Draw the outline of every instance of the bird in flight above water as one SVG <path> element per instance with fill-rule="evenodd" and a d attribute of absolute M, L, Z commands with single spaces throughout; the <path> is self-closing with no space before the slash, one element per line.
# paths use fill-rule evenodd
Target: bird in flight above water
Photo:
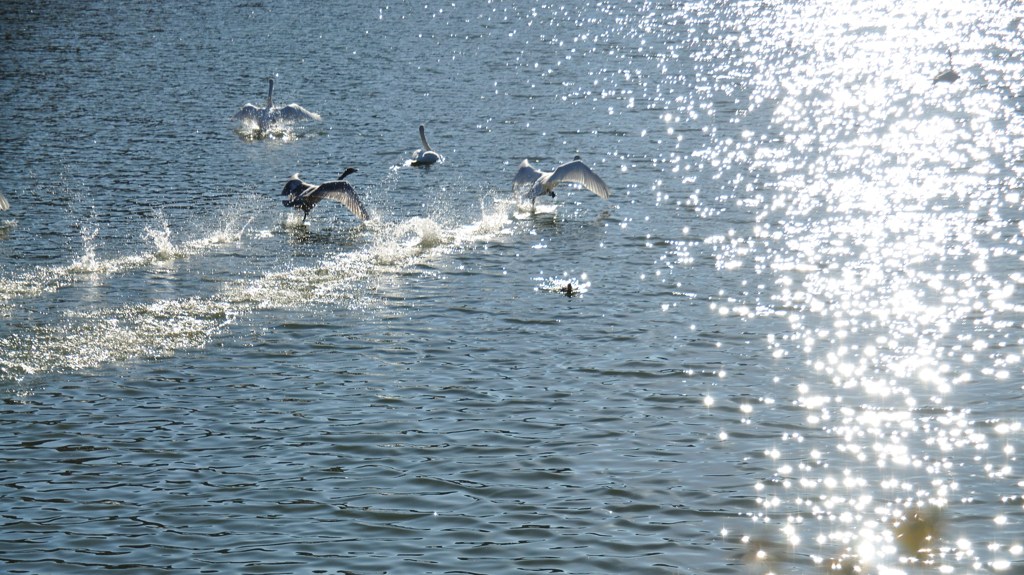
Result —
<path fill-rule="evenodd" d="M 529 190 L 525 197 L 533 204 L 537 197 L 545 195 L 555 197 L 554 190 L 556 186 L 563 182 L 579 184 L 605 200 L 609 198 L 610 192 L 605 182 L 580 160 L 580 156 L 576 155 L 573 161 L 560 165 L 553 171 L 549 172 L 539 171 L 529 164 L 528 160 L 524 159 L 521 163 L 513 183 L 513 192 L 517 193 L 523 190 Z"/>
<path fill-rule="evenodd" d="M 260 107 L 250 103 L 245 104 L 231 119 L 241 122 L 249 122 L 256 125 L 262 131 L 266 131 L 275 124 L 286 122 L 313 121 L 318 121 L 322 118 L 319 114 L 310 111 L 295 103 L 281 107 L 273 105 L 274 79 L 269 77 L 269 91 L 265 105 Z"/>
<path fill-rule="evenodd" d="M 344 205 L 362 222 L 370 217 L 361 200 L 350 183 L 343 180 L 351 174 L 358 171 L 354 168 L 349 167 L 340 175 L 337 180 L 325 182 L 318 185 L 310 184 L 301 180 L 297 172 L 285 183 L 281 196 L 289 196 L 282 201 L 284 206 L 303 210 L 303 224 L 311 211 L 321 200 L 326 199 L 336 201 Z"/>

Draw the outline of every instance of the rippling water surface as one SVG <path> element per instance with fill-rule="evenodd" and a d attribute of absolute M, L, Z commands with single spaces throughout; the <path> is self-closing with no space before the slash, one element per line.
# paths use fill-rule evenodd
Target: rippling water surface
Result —
<path fill-rule="evenodd" d="M 1024 572 L 1024 496 L 1016 450 L 1022 438 L 1024 319 L 1021 195 L 1024 190 L 1024 11 L 1012 2 L 868 2 L 399 2 L 369 7 L 357 3 L 207 2 L 200 5 L 42 2 L 7 6 L 2 14 L 0 169 L 11 208 L 0 215 L 0 565 L 9 573 L 970 573 Z M 610 201 L 566 185 L 531 211 L 510 194 L 520 160 L 549 170 L 578 154 L 609 184 Z M 338 204 L 317 206 L 306 225 L 279 204 L 281 185 L 294 172 L 317 183 L 347 168 L 373 219 L 360 224 Z M 254 138 L 229 120 L 241 104 L 263 100 L 267 76 L 275 76 L 277 103 L 298 102 L 324 119 Z M 421 122 L 446 162 L 425 171 L 406 166 Z M 960 76 L 955 82 L 932 82 L 951 66 Z"/>

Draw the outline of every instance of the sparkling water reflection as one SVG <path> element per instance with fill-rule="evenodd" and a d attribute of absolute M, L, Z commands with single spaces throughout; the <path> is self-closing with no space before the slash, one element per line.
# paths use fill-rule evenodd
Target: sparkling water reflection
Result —
<path fill-rule="evenodd" d="M 805 356 L 812 372 L 796 383 L 808 426 L 827 432 L 835 442 L 809 441 L 797 433 L 765 453 L 779 463 L 776 476 L 762 486 L 760 521 L 782 523 L 780 540 L 828 572 L 901 572 L 918 564 L 946 572 L 1005 570 L 1020 560 L 1022 533 L 1004 512 L 1018 513 L 1013 472 L 1019 421 L 991 403 L 1019 400 L 1020 304 L 1014 263 L 1019 262 L 1019 171 L 1006 161 L 1015 154 L 1013 141 L 1021 132 L 1020 117 L 1007 102 L 1005 89 L 1020 75 L 1016 65 L 1006 65 L 1007 39 L 1000 29 L 1017 24 L 1006 10 L 983 11 L 981 6 L 911 8 L 861 2 L 852 10 L 835 11 L 811 4 L 792 8 L 776 36 L 780 57 L 768 57 L 766 79 L 779 80 L 756 87 L 764 101 L 776 101 L 772 121 L 780 136 L 760 145 L 752 164 L 771 182 L 771 194 L 756 197 L 755 250 L 742 261 L 776 277 L 769 314 L 787 318 L 791 332 L 771 341 L 778 357 Z M 933 86 L 929 76 L 950 46 L 964 73 L 956 84 Z M 779 549 L 753 542 L 753 564 L 782 573 Z M 736 241 L 721 265 L 750 250 Z"/>
<path fill-rule="evenodd" d="M 1018 469 L 1024 304 L 1021 298 L 1022 14 L 1012 3 L 770 2 L 525 2 L 284 5 L 271 3 L 13 5 L 1 15 L 8 66 L 0 96 L 15 118 L 0 133 L 12 210 L 0 215 L 0 519 L 5 535 L 0 561 L 10 572 L 179 572 L 950 573 L 1020 572 L 1024 562 L 1024 518 Z M 317 180 L 350 165 L 360 167 L 359 192 L 376 218 L 361 227 L 325 206 L 307 228 L 281 212 L 281 181 L 298 170 Z M 323 113 L 323 123 L 258 141 L 235 132 L 228 118 L 266 75 L 278 73 L 296 99 Z M 554 166 L 578 153 L 610 184 L 610 202 L 570 189 L 533 212 L 519 208 L 508 190 L 520 160 Z M 431 172 L 404 168 L 422 122 L 447 159 Z M 951 64 L 959 79 L 933 82 Z"/>

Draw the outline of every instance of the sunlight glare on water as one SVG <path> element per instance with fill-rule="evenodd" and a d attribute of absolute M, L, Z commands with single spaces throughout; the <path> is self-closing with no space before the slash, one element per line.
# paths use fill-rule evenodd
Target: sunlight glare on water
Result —
<path fill-rule="evenodd" d="M 1018 456 L 1024 383 L 1023 162 L 1024 12 L 1012 1 L 965 2 L 636 0 L 557 3 L 537 1 L 340 3 L 232 2 L 126 4 L 104 2 L 11 4 L 0 15 L 9 70 L 0 94 L 15 118 L 3 133 L 11 210 L 0 215 L 0 494 L 5 540 L 0 565 L 25 572 L 136 571 L 234 573 L 723 573 L 882 574 L 1019 572 L 1024 564 L 1024 513 Z M 613 190 L 607 200 L 568 184 L 532 205 L 510 189 L 522 159 L 548 171 L 578 154 Z M 336 203 L 323 202 L 308 216 L 282 205 L 282 184 L 294 172 L 319 182 L 357 166 L 352 182 L 372 217 L 362 223 Z M 261 134 L 229 120 L 243 102 L 258 101 L 268 73 L 279 77 L 282 104 L 293 98 L 322 114 L 322 121 Z M 409 166 L 421 122 L 446 161 L 427 170 Z"/>
<path fill-rule="evenodd" d="M 770 125 L 778 133 L 755 152 L 753 165 L 774 188 L 771 202 L 758 201 L 753 252 L 736 243 L 723 253 L 722 265 L 739 260 L 775 276 L 773 302 L 764 314 L 786 316 L 792 332 L 773 341 L 777 358 L 801 354 L 818 377 L 796 382 L 807 423 L 833 436 L 835 445 L 790 436 L 773 456 L 781 463 L 755 519 L 784 525 L 778 531 L 793 553 L 752 553 L 752 565 L 785 572 L 776 561 L 806 557 L 830 572 L 900 572 L 912 565 L 934 566 L 945 572 L 1001 570 L 1021 557 L 1022 532 L 999 517 L 966 518 L 975 499 L 1017 501 L 1016 486 L 1004 482 L 1015 468 L 1020 422 L 987 417 L 985 404 L 966 406 L 955 399 L 959 389 L 1002 385 L 1021 358 L 1021 311 L 1018 240 L 1020 168 L 1012 183 L 1005 180 L 1014 140 L 1024 135 L 1020 114 L 1010 113 L 1002 80 L 1020 80 L 1020 66 L 1007 57 L 1004 28 L 1017 26 L 999 4 L 961 2 L 896 6 L 883 2 L 862 2 L 837 11 L 824 2 L 779 6 L 773 38 L 764 38 L 754 101 L 775 102 Z M 947 64 L 947 50 L 962 76 L 958 83 L 934 84 L 931 78 Z M 993 493 L 962 489 L 961 477 L 988 477 Z"/>

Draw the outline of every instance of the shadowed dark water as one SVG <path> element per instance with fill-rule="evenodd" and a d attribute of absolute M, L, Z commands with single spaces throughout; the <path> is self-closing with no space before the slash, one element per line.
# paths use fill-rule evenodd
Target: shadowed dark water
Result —
<path fill-rule="evenodd" d="M 1024 514 L 1016 447 L 1021 441 L 1024 329 L 1021 219 L 1024 120 L 1021 10 L 1010 2 L 893 6 L 888 2 L 670 2 L 302 4 L 216 1 L 201 4 L 15 3 L 2 10 L 0 169 L 11 206 L 0 218 L 0 571 L 15 573 L 956 573 L 1018 573 L 1024 570 Z M 520 160 L 549 170 L 579 154 L 613 189 L 610 201 L 567 185 L 531 212 L 510 194 Z M 319 183 L 347 168 L 373 219 L 360 225 L 340 204 L 321 203 L 304 226 L 277 196 L 291 173 Z M 243 103 L 261 103 L 271 74 L 278 104 L 298 102 L 324 119 L 254 139 L 229 120 Z M 426 171 L 407 167 L 422 122 L 445 163 Z M 951 64 L 961 75 L 954 83 L 932 83 Z"/>

